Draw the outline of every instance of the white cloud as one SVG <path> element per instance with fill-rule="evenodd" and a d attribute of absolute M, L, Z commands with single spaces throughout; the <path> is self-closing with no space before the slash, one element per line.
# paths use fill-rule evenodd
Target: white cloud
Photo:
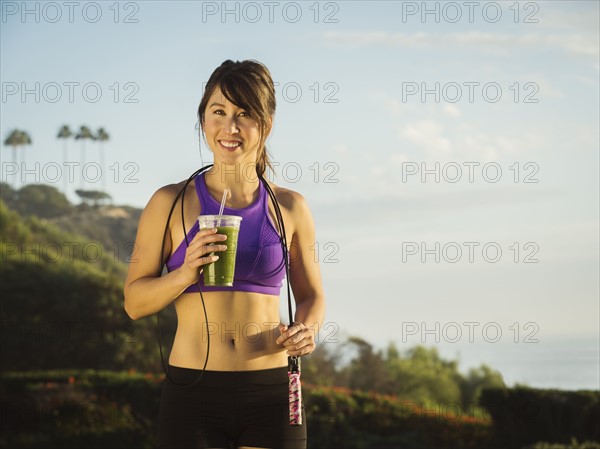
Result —
<path fill-rule="evenodd" d="M 575 75 L 574 78 L 578 81 L 584 84 L 588 85 L 592 87 L 598 88 L 598 78 L 593 78 L 581 75 Z"/>
<path fill-rule="evenodd" d="M 487 136 L 483 133 L 479 132 L 474 134 L 463 136 L 459 145 L 463 157 L 472 158 L 476 157 L 478 160 L 489 161 L 499 160 L 499 153 L 495 146 L 491 141 L 490 136 Z"/>
<path fill-rule="evenodd" d="M 577 32 L 584 30 L 591 33 L 598 33 L 598 2 L 592 2 L 588 3 L 587 7 L 593 7 L 594 11 L 584 12 L 574 11 L 568 2 L 564 2 L 565 8 L 554 7 L 550 8 L 545 6 L 537 11 L 535 15 L 539 20 L 535 25 L 536 28 L 545 28 L 553 31 L 560 30 L 569 30 Z M 526 17 L 523 15 L 523 19 Z"/>
<path fill-rule="evenodd" d="M 391 164 L 395 164 L 400 165 L 405 162 L 411 161 L 410 157 L 403 153 L 395 153 L 390 156 L 390 160 Z"/>
<path fill-rule="evenodd" d="M 599 52 L 598 33 L 594 35 L 583 35 L 579 34 L 566 36 L 556 35 L 547 36 L 544 43 L 550 44 L 552 46 L 561 47 L 569 52 L 573 54 L 579 54 L 593 56 L 598 56 Z"/>
<path fill-rule="evenodd" d="M 467 123 L 463 123 L 457 126 L 445 126 L 439 122 L 429 119 L 397 124 L 397 133 L 401 141 L 408 141 L 417 146 L 425 155 L 422 159 L 435 161 L 464 160 L 474 160 L 482 163 L 514 158 L 533 153 L 544 146 L 542 134 L 534 129 L 523 131 L 518 130 L 511 135 L 501 131 L 497 133 L 482 131 L 480 127 Z M 391 161 L 402 161 L 404 156 L 397 155 Z"/>
<path fill-rule="evenodd" d="M 539 96 L 543 97 L 563 98 L 566 96 L 564 92 L 552 85 L 545 77 L 545 76 L 539 73 L 535 73 L 527 76 L 521 77 L 520 81 L 523 83 L 521 87 L 521 95 L 524 97 L 530 94 L 535 94 L 530 85 L 526 87 L 526 83 L 535 83 L 539 89 Z M 537 94 L 531 97 L 532 99 L 537 97 Z"/>
<path fill-rule="evenodd" d="M 455 118 L 460 116 L 461 114 L 460 110 L 456 105 L 452 104 L 446 104 L 444 107 L 444 112 L 449 116 Z"/>
<path fill-rule="evenodd" d="M 402 102 L 396 98 L 387 94 L 380 92 L 370 92 L 370 98 L 373 102 L 377 104 L 382 103 L 385 109 L 395 114 L 407 113 L 411 113 L 416 111 L 417 105 L 413 103 L 409 102 Z"/>
<path fill-rule="evenodd" d="M 411 122 L 400 127 L 399 133 L 400 137 L 406 139 L 420 147 L 431 157 L 436 158 L 449 155 L 452 151 L 452 146 L 449 140 L 443 134 L 443 127 L 437 123 L 431 120 L 419 120 L 421 121 Z"/>
<path fill-rule="evenodd" d="M 351 48 L 369 46 L 397 46 L 413 48 L 418 47 L 436 47 L 448 45 L 471 47 L 477 47 L 485 51 L 497 50 L 512 55 L 516 49 L 528 47 L 539 48 L 557 48 L 576 55 L 596 56 L 600 54 L 597 33 L 553 34 L 541 34 L 531 33 L 518 35 L 514 34 L 480 32 L 480 31 L 449 33 L 444 34 L 419 32 L 413 33 L 397 33 L 378 31 L 364 31 L 362 32 L 323 32 L 322 37 L 325 42 L 334 45 L 346 46 Z"/>
<path fill-rule="evenodd" d="M 347 154 L 348 152 L 348 148 L 346 144 L 335 144 L 331 149 L 332 152 L 336 154 Z"/>
<path fill-rule="evenodd" d="M 372 176 L 381 176 L 387 173 L 387 171 L 385 167 L 381 166 L 375 166 L 370 169 L 369 174 Z"/>
<path fill-rule="evenodd" d="M 375 92 L 370 96 L 375 99 L 383 98 L 386 109 L 392 114 L 395 134 L 406 151 L 402 153 L 395 153 L 389 156 L 391 166 L 418 159 L 434 161 L 474 160 L 484 163 L 534 154 L 548 145 L 546 141 L 547 131 L 524 125 L 509 131 L 498 128 L 495 123 L 490 123 L 480 116 L 464 116 L 461 110 L 454 104 L 419 104 L 419 108 L 408 112 L 409 105 L 401 102 L 396 98 Z M 542 77 L 532 76 L 527 79 L 540 78 L 539 86 L 547 95 L 559 96 L 563 94 Z"/>

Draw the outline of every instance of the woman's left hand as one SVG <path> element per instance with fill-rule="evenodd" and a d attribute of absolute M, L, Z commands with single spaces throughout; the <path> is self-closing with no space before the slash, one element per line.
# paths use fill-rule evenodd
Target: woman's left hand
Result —
<path fill-rule="evenodd" d="M 316 345 L 313 331 L 307 327 L 302 323 L 294 323 L 289 327 L 281 322 L 279 325 L 279 331 L 281 335 L 276 339 L 276 343 L 284 346 L 289 356 L 300 356 L 312 353 L 315 349 Z"/>

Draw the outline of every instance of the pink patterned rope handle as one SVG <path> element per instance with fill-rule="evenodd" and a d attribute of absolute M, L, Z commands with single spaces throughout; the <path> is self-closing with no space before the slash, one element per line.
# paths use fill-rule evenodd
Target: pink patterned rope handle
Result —
<path fill-rule="evenodd" d="M 294 426 L 298 425 L 302 425 L 302 399 L 300 377 L 300 372 L 292 370 L 288 371 L 289 387 L 289 415 L 290 425 Z"/>

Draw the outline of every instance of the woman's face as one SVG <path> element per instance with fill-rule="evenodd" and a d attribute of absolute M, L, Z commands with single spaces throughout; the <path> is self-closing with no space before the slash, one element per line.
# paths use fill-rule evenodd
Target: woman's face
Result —
<path fill-rule="evenodd" d="M 215 163 L 220 162 L 230 165 L 238 163 L 249 163 L 253 165 L 256 163 L 260 133 L 258 122 L 243 109 L 230 102 L 222 93 L 218 86 L 209 98 L 205 112 L 203 126 L 207 142 L 214 155 Z"/>

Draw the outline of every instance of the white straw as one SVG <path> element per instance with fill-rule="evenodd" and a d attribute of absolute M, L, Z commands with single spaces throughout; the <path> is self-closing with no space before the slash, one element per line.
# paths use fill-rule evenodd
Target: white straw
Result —
<path fill-rule="evenodd" d="M 222 199 L 220 206 L 219 215 L 222 215 L 224 210 L 225 203 L 227 198 L 227 193 L 228 195 L 229 188 L 226 188 L 224 191 Z"/>

